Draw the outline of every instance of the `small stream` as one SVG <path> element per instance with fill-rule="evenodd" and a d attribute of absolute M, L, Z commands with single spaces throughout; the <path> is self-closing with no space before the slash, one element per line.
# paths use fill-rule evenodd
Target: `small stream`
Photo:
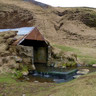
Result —
<path fill-rule="evenodd" d="M 39 64 L 35 65 L 36 67 L 36 71 L 30 71 L 29 75 L 28 76 L 24 76 L 18 80 L 32 82 L 40 82 L 45 83 L 43 82 L 47 83 L 46 82 L 54 83 L 58 83 L 67 82 L 75 78 L 72 77 L 75 75 L 77 75 L 77 71 L 81 69 L 89 69 L 89 73 L 94 72 L 96 72 L 96 68 L 88 67 L 79 67 L 65 68 L 66 69 L 62 68 L 59 68 L 49 67 Z"/>

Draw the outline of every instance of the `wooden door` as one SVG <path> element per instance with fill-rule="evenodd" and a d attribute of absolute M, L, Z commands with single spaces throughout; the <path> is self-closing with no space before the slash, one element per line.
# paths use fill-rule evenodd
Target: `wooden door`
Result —
<path fill-rule="evenodd" d="M 34 63 L 42 63 L 40 64 L 45 63 L 47 63 L 47 56 L 48 58 L 47 54 L 48 56 L 47 48 L 45 47 L 35 47 L 34 50 Z"/>

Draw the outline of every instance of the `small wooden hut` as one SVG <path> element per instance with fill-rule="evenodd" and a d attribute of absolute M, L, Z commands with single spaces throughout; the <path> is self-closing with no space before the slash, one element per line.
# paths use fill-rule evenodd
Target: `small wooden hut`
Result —
<path fill-rule="evenodd" d="M 33 28 L 32 26 L 32 30 L 29 31 L 31 32 L 26 32 L 28 33 L 21 38 L 14 42 L 14 45 L 19 45 L 28 46 L 32 46 L 33 47 L 32 58 L 32 64 L 47 64 L 48 63 L 48 59 L 49 55 L 48 56 L 49 52 L 48 49 L 50 46 L 48 42 L 47 40 L 46 42 L 46 40 L 36 27 Z"/>

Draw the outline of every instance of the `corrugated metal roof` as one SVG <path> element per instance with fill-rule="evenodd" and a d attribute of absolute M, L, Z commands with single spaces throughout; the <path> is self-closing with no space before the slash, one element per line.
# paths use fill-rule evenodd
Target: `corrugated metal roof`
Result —
<path fill-rule="evenodd" d="M 37 40 L 38 42 L 38 40 L 42 41 L 46 41 L 45 40 L 43 36 L 39 31 L 37 28 L 33 28 L 35 29 L 33 30 L 27 35 L 25 39 L 33 40 Z"/>
<path fill-rule="evenodd" d="M 16 40 L 13 44 L 14 45 L 16 45 L 20 43 L 20 41 L 24 40 L 22 39 L 26 37 L 26 35 L 24 35 L 24 36 Z"/>
<path fill-rule="evenodd" d="M 29 33 L 31 32 L 29 31 L 31 31 L 36 27 L 22 27 L 20 28 L 8 29 L 0 29 L 0 32 L 9 31 L 18 31 L 18 33 L 16 34 L 21 35 L 25 35 Z"/>
<path fill-rule="evenodd" d="M 30 33 L 29 33 L 16 41 L 12 44 L 17 45 L 21 44 L 24 40 L 31 40 L 40 41 L 44 41 L 47 45 L 48 43 L 43 36 L 39 31 L 37 28 L 35 28 L 31 30 Z"/>

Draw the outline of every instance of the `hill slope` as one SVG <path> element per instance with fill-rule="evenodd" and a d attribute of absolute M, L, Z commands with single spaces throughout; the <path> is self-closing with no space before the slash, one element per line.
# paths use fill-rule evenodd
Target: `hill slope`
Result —
<path fill-rule="evenodd" d="M 54 43 L 56 43 L 64 45 L 74 45 L 94 47 L 96 46 L 96 39 L 95 41 L 96 33 L 96 29 L 95 31 L 96 23 L 95 25 L 96 19 L 96 14 L 95 9 L 89 8 L 52 8 L 54 7 L 43 8 L 37 5 L 26 1 L 18 0 L 1 0 L 0 3 L 0 19 L 1 23 L 0 24 L 0 28 L 13 28 L 27 26 L 34 26 L 38 27 L 38 28 L 45 36 L 47 38 Z"/>
<path fill-rule="evenodd" d="M 30 26 L 37 26 L 41 33 L 48 39 L 52 42 L 54 46 L 64 51 L 69 51 L 77 53 L 77 54 L 80 58 L 86 60 L 88 63 L 88 59 L 92 64 L 96 63 L 96 48 L 95 50 L 96 44 L 96 9 L 88 8 L 52 8 L 54 7 L 43 8 L 35 4 L 21 0 L 0 0 L 0 28 L 12 28 Z M 96 73 L 92 73 L 72 81 L 65 84 L 51 84 L 47 83 L 31 82 L 19 82 L 14 80 L 15 77 L 13 75 L 9 74 L 0 75 L 0 96 L 10 96 L 17 96 L 21 95 L 32 96 L 81 96 L 95 96 L 96 92 Z M 0 45 L 1 45 L 0 49 L 4 51 L 3 56 L 0 53 L 2 61 L 6 61 L 5 56 L 5 54 L 7 59 L 11 56 L 8 54 L 12 53 L 8 51 L 7 45 L 7 41 L 9 42 L 8 38 L 4 38 L 2 42 L 2 37 L 5 37 L 1 33 L 1 41 Z M 8 63 L 3 64 L 4 69 L 7 71 L 10 69 L 6 70 L 6 65 L 12 68 L 16 67 L 18 65 L 13 62 L 9 60 L 12 60 L 12 55 L 11 58 L 6 62 Z M 66 47 L 65 45 L 69 46 L 71 47 Z M 8 32 L 6 35 L 9 36 Z M 26 59 L 25 57 L 25 61 L 27 62 Z M 3 63 L 0 60 L 1 64 Z M 8 65 L 10 64 L 11 66 Z"/>

